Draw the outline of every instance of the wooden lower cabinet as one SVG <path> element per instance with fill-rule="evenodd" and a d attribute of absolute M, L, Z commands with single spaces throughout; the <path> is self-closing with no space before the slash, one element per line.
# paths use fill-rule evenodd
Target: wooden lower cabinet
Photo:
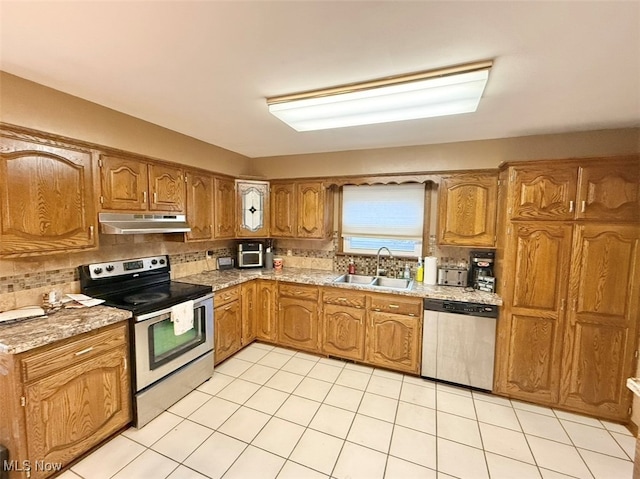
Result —
<path fill-rule="evenodd" d="M 633 394 L 625 386 L 627 378 L 635 376 L 637 360 L 633 357 L 637 346 L 638 329 L 640 284 L 640 228 L 636 226 L 616 225 L 585 224 L 574 226 L 572 270 L 569 285 L 567 323 L 565 327 L 559 402 L 562 406 L 600 417 L 623 419 L 628 417 Z"/>
<path fill-rule="evenodd" d="M 246 346 L 256 339 L 256 325 L 258 312 L 257 293 L 257 285 L 255 281 L 241 284 L 242 328 L 242 346 Z"/>
<path fill-rule="evenodd" d="M 369 311 L 369 318 L 370 322 L 367 333 L 366 361 L 371 364 L 387 368 L 416 374 L 420 373 L 421 347 L 422 338 L 420 318 L 385 312 Z"/>
<path fill-rule="evenodd" d="M 567 284 L 570 269 L 572 228 L 568 223 L 529 222 L 512 224 L 508 235 L 510 239 L 506 261 L 510 263 L 505 281 L 506 289 L 502 291 L 504 303 L 498 323 L 498 344 L 496 352 L 496 373 L 495 386 L 498 391 L 519 399 L 546 404 L 556 403 L 558 398 L 562 341 L 562 333 L 565 321 Z"/>
<path fill-rule="evenodd" d="M 332 304 L 325 304 L 322 319 L 322 351 L 327 354 L 360 361 L 364 360 L 365 344 L 366 311 L 363 309 Z"/>
<path fill-rule="evenodd" d="M 215 364 L 219 363 L 256 339 L 286 347 L 343 358 L 404 372 L 419 374 L 420 370 L 422 331 L 422 299 L 402 297 L 394 294 L 368 293 L 339 288 L 280 282 L 258 279 L 214 293 L 214 318 Z"/>
<path fill-rule="evenodd" d="M 227 288 L 214 293 L 214 364 L 218 364 L 241 349 L 242 347 L 242 310 L 240 300 L 240 285 L 235 287 Z"/>
<path fill-rule="evenodd" d="M 635 375 L 637 361 L 634 356 L 637 344 L 640 286 L 640 228 L 634 225 L 585 223 L 513 222 L 507 232 L 510 239 L 505 248 L 506 277 L 503 295 L 504 304 L 499 322 L 496 355 L 496 375 L 494 392 L 516 398 L 618 421 L 628 420 L 632 396 L 625 386 L 626 378 Z"/>
<path fill-rule="evenodd" d="M 318 294 L 318 288 L 314 286 L 281 284 L 279 288 L 279 295 L 277 325 L 277 342 L 282 345 L 313 352 L 319 352 L 318 319 L 319 315 Z"/>
<path fill-rule="evenodd" d="M 422 333 L 422 300 L 417 298 L 408 298 L 390 294 L 371 294 L 346 290 L 342 288 L 323 288 L 323 302 L 321 338 L 321 349 L 323 353 L 400 371 L 419 374 L 420 370 Z"/>
<path fill-rule="evenodd" d="M 53 474 L 52 467 L 65 466 L 128 424 L 132 419 L 130 380 L 128 366 L 128 323 L 114 325 L 15 356 L 5 355 L 0 361 L 12 374 L 1 376 L 0 408 L 11 418 L 3 426 L 0 440 L 9 448 L 11 460 L 27 461 L 31 464 L 30 479 L 44 478 Z M 12 471 L 8 474 L 11 479 L 28 477 L 21 472 Z M 46 466 L 36 468 L 36 462 Z"/>
<path fill-rule="evenodd" d="M 366 297 L 364 293 L 351 291 L 340 288 L 323 288 L 323 308 L 321 321 L 322 353 L 360 361 L 364 360 L 365 350 L 366 316 Z"/>
<path fill-rule="evenodd" d="M 256 315 L 255 320 L 256 339 L 268 342 L 275 342 L 277 338 L 276 333 L 276 283 L 268 280 L 259 280 L 256 281 Z"/>

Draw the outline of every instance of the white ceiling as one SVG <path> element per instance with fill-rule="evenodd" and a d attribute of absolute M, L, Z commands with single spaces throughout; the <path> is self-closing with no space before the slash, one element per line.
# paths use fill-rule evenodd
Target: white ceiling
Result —
<path fill-rule="evenodd" d="M 640 1 L 487 2 L 483 1 L 304 1 L 288 2 L 266 1 L 20 1 L 0 0 L 0 69 L 251 157 L 439 143 L 549 133 L 640 126 Z M 265 98 L 289 93 L 493 58 L 495 63 L 477 113 L 395 123 L 298 133 L 268 113 Z"/>

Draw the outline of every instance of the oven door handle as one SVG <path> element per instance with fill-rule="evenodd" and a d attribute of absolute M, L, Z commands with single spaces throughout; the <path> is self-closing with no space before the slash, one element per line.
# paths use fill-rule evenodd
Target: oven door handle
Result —
<path fill-rule="evenodd" d="M 168 308 L 161 310 L 152 312 L 135 317 L 135 321 L 138 322 L 144 321 L 153 318 L 166 314 L 170 314 L 172 309 L 173 308 Z M 199 308 L 201 303 L 213 298 L 213 292 L 206 295 L 198 298 L 194 300 L 194 309 Z"/>

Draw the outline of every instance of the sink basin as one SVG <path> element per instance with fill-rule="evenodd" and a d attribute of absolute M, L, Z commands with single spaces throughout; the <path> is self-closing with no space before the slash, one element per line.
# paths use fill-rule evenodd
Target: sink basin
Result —
<path fill-rule="evenodd" d="M 371 285 L 379 287 L 397 289 L 411 289 L 414 280 L 406 279 L 401 279 L 391 278 L 379 276 L 375 278 Z"/>
<path fill-rule="evenodd" d="M 377 279 L 373 276 L 362 275 L 352 274 L 345 274 L 332 281 L 335 283 L 345 283 L 362 284 L 367 285 L 371 284 L 374 279 Z"/>
<path fill-rule="evenodd" d="M 333 280 L 333 283 L 354 284 L 365 286 L 369 286 L 381 289 L 387 289 L 408 290 L 412 288 L 413 284 L 413 280 L 392 278 L 381 276 L 373 276 L 350 274 L 344 274 Z"/>

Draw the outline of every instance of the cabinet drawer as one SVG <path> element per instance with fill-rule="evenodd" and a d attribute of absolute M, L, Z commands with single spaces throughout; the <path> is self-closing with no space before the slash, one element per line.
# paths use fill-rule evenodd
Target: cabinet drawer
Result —
<path fill-rule="evenodd" d="M 218 307 L 236 300 L 240 299 L 240 286 L 234 286 L 218 291 L 214 292 L 214 307 Z"/>
<path fill-rule="evenodd" d="M 127 344 L 127 322 L 123 322 L 114 328 L 87 333 L 59 344 L 55 344 L 45 350 L 33 353 L 27 353 L 21 360 L 23 382 L 31 381 L 48 375 L 58 370 L 67 368 L 77 363 L 96 356 L 115 347 Z"/>
<path fill-rule="evenodd" d="M 364 293 L 349 291 L 343 288 L 325 288 L 323 291 L 323 303 L 348 306 L 359 308 L 365 308 L 365 295 Z"/>
<path fill-rule="evenodd" d="M 314 300 L 318 300 L 319 291 L 318 287 L 314 286 L 291 284 L 280 284 L 279 289 L 279 294 L 282 296 L 286 296 L 290 297 L 307 299 Z"/>
<path fill-rule="evenodd" d="M 393 295 L 372 295 L 371 297 L 370 310 L 411 316 L 420 317 L 423 309 L 423 302 L 419 299 L 408 299 Z"/>

